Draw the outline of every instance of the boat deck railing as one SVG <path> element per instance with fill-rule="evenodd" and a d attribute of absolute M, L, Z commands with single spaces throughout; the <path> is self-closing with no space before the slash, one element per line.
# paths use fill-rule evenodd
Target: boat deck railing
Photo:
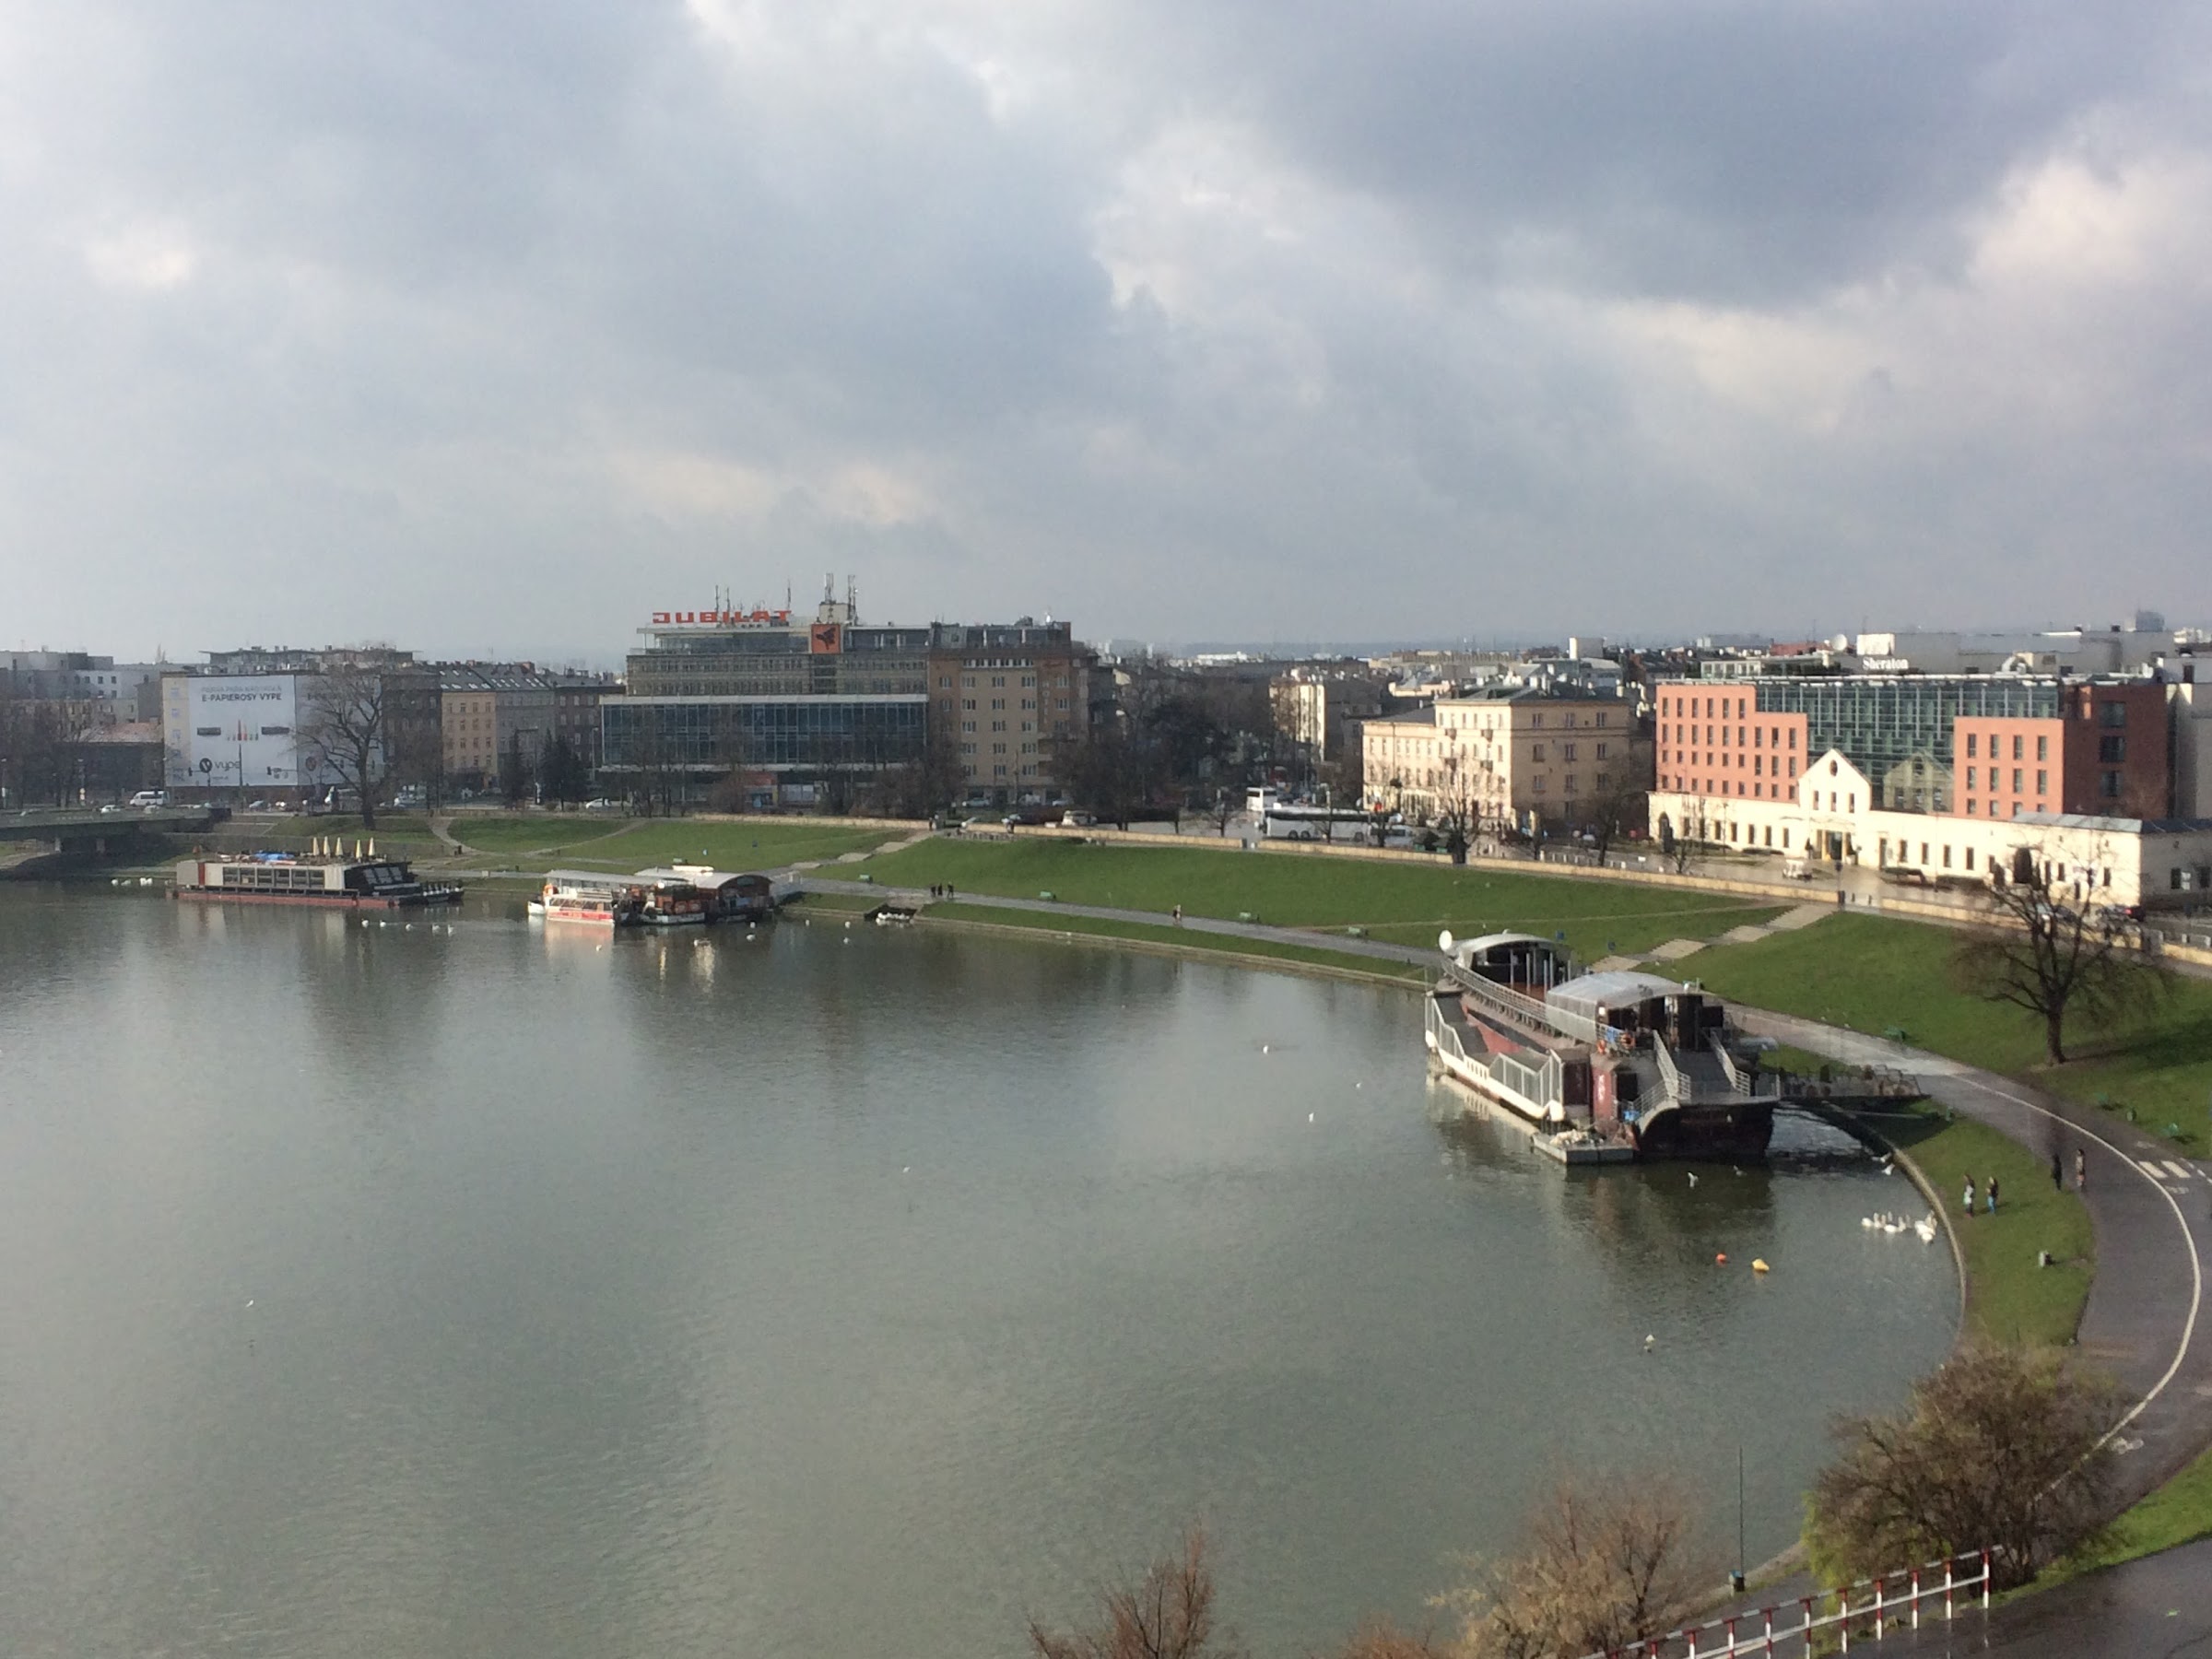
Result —
<path fill-rule="evenodd" d="M 1444 959 L 1444 974 L 1477 1001 L 1503 1016 L 1574 1041 L 1596 1042 L 1599 1034 L 1595 1021 L 1588 1017 L 1559 1008 L 1480 975 L 1448 956 Z"/>

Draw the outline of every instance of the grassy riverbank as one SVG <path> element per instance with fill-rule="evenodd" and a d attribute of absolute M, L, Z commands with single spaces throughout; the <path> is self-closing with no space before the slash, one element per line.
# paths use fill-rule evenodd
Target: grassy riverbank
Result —
<path fill-rule="evenodd" d="M 1472 866 L 1418 865 L 1216 849 L 1091 844 L 1062 840 L 967 841 L 937 838 L 862 864 L 881 884 L 914 888 L 946 883 L 971 892 L 1028 900 L 1051 891 L 1060 902 L 1167 912 L 1181 904 L 1187 913 L 1233 920 L 1247 915 L 1278 927 L 1311 928 L 1360 926 L 1373 937 L 1426 946 L 1445 927 L 1464 936 L 1504 928 L 1559 935 L 1585 961 L 1619 950 L 1643 950 L 1678 936 L 1708 938 L 1741 924 L 1771 920 L 1778 907 L 1715 895 Z"/>
<path fill-rule="evenodd" d="M 630 819 L 565 814 L 500 816 L 463 814 L 453 818 L 448 832 L 472 851 L 456 867 L 568 868 L 629 871 L 681 861 L 700 862 L 733 870 L 778 868 L 800 861 L 830 861 L 846 853 L 877 848 L 908 832 L 897 826 L 826 825 L 805 819 Z"/>
<path fill-rule="evenodd" d="M 1943 1213 L 1958 1240 L 1968 1273 L 1966 1320 L 1971 1329 L 2002 1341 L 2060 1346 L 2071 1340 L 2079 1324 L 2094 1269 L 2093 1234 L 2086 1207 L 2072 1192 L 2053 1189 L 2047 1162 L 1993 1129 L 1963 1119 L 1947 1121 L 1941 1110 L 1924 1106 L 1864 1120 L 1912 1160 L 1941 1200 Z M 1999 1182 L 2000 1203 L 1994 1216 L 1983 1208 L 1969 1218 L 1960 1202 L 1965 1181 L 1971 1176 L 1981 1196 L 1994 1175 Z M 2051 1267 L 2040 1266 L 2040 1253 L 2048 1251 L 2054 1260 Z"/>
<path fill-rule="evenodd" d="M 2166 1134 L 2183 1156 L 2207 1157 L 2207 1098 L 2212 1095 L 2212 982 L 2176 977 L 2163 1004 L 2136 1026 L 2100 1032 L 2079 1021 L 2070 1032 L 2072 1059 L 2061 1066 L 2045 1065 L 2040 1027 L 2030 1016 L 1959 990 L 1948 970 L 1958 934 L 1936 925 L 1841 913 L 1811 927 L 1740 945 L 1712 947 L 1683 959 L 1670 971 L 1700 981 L 1727 998 L 1876 1035 L 1901 1030 L 1912 1045 L 2026 1080 L 2066 1098 L 2128 1116 L 2152 1133 Z"/>
<path fill-rule="evenodd" d="M 1017 911 L 951 901 L 926 906 L 928 920 L 1019 929 L 1054 935 L 1066 935 L 1119 941 L 1195 954 L 1242 957 L 1277 964 L 1318 968 L 1399 983 L 1419 986 L 1428 982 L 1429 971 L 1420 967 L 1279 942 L 1236 937 L 1191 929 L 1143 924 L 1037 911 Z"/>
<path fill-rule="evenodd" d="M 2206 1097 L 2212 1090 L 2212 983 L 2177 977 L 2164 1004 L 2132 1027 L 2112 1030 L 2076 1030 L 2065 1065 L 2045 1065 L 2039 1029 L 2028 1016 L 1960 992 L 1947 970 L 1957 935 L 1936 927 L 1893 920 L 1840 914 L 1813 927 L 1742 945 L 1711 948 L 1686 959 L 1676 970 L 1734 999 L 1876 1034 L 1901 1029 L 1911 1044 L 2018 1077 L 2077 1101 L 2094 1104 L 2168 1136 L 2183 1156 L 2207 1156 Z M 1945 1199 L 1969 1267 L 1968 1319 L 1978 1329 L 2011 1340 L 2062 1342 L 2077 1325 L 2090 1277 L 2088 1221 L 2077 1198 L 2052 1191 L 2047 1162 L 1993 1132 L 1962 1122 L 1936 1127 L 1902 1123 L 1894 1134 Z M 2120 1517 L 2106 1546 L 2052 1570 L 2042 1586 L 2212 1534 L 2212 1451 Z M 1966 1174 L 1999 1176 L 2004 1198 L 1996 1217 L 1961 1218 L 1958 1196 Z M 2043 1248 L 2059 1259 L 2051 1269 L 2035 1265 Z"/>

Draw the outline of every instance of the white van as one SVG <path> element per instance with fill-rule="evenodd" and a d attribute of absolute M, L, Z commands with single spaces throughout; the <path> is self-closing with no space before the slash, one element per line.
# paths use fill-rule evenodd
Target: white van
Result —
<path fill-rule="evenodd" d="M 129 802 L 130 808 L 144 810 L 149 810 L 166 807 L 169 804 L 169 796 L 165 790 L 142 790 L 134 794 Z"/>

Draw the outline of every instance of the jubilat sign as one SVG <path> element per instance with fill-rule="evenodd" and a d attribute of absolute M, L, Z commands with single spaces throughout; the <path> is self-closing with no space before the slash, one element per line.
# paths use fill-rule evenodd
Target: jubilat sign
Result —
<path fill-rule="evenodd" d="M 757 608 L 749 611 L 739 609 L 707 609 L 696 611 L 654 611 L 651 617 L 653 626 L 787 626 L 792 613 L 787 609 Z"/>

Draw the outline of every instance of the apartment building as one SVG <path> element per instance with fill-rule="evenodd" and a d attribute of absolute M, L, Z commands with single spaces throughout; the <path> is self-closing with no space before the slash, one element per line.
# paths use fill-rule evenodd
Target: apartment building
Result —
<path fill-rule="evenodd" d="M 2212 878 L 2212 823 L 2174 815 L 2170 688 L 2155 681 L 1960 676 L 1664 683 L 1656 688 L 1658 781 L 1649 804 L 1651 831 L 1665 844 L 1680 839 L 1834 867 L 1866 865 L 1930 880 L 1988 880 L 2025 867 L 2115 904 L 2195 902 Z"/>
<path fill-rule="evenodd" d="M 1088 729 L 1094 654 L 1073 639 L 1070 624 L 1023 619 L 1009 625 L 936 625 L 931 631 L 926 665 L 931 724 L 955 747 L 967 798 L 1010 806 L 1027 798 L 1043 798 L 1053 787 L 1054 748 L 1079 739 Z"/>
<path fill-rule="evenodd" d="M 2030 811 L 2161 818 L 2173 809 L 2167 687 L 2143 679 L 2083 681 L 2010 676 L 1841 676 L 1664 682 L 1656 689 L 1658 783 L 1667 793 L 1700 800 L 1789 801 L 1801 771 L 1817 756 L 1833 749 L 1853 766 L 1870 807 L 1973 817 L 2016 818 Z"/>
<path fill-rule="evenodd" d="M 1419 821 L 1464 813 L 1485 830 L 1575 831 L 1594 822 L 1624 794 L 1639 794 L 1650 784 L 1652 750 L 1630 702 L 1567 687 L 1499 686 L 1441 699 L 1427 708 L 1370 723 L 1362 729 L 1366 797 L 1371 809 L 1394 809 Z"/>
<path fill-rule="evenodd" d="M 597 767 L 599 756 L 599 702 L 620 688 L 611 676 L 549 671 L 527 663 L 453 663 L 439 665 L 439 732 L 443 780 L 449 787 L 477 789 L 494 783 L 517 768 L 526 776 L 537 776 L 554 742 L 565 743 L 585 775 Z"/>

